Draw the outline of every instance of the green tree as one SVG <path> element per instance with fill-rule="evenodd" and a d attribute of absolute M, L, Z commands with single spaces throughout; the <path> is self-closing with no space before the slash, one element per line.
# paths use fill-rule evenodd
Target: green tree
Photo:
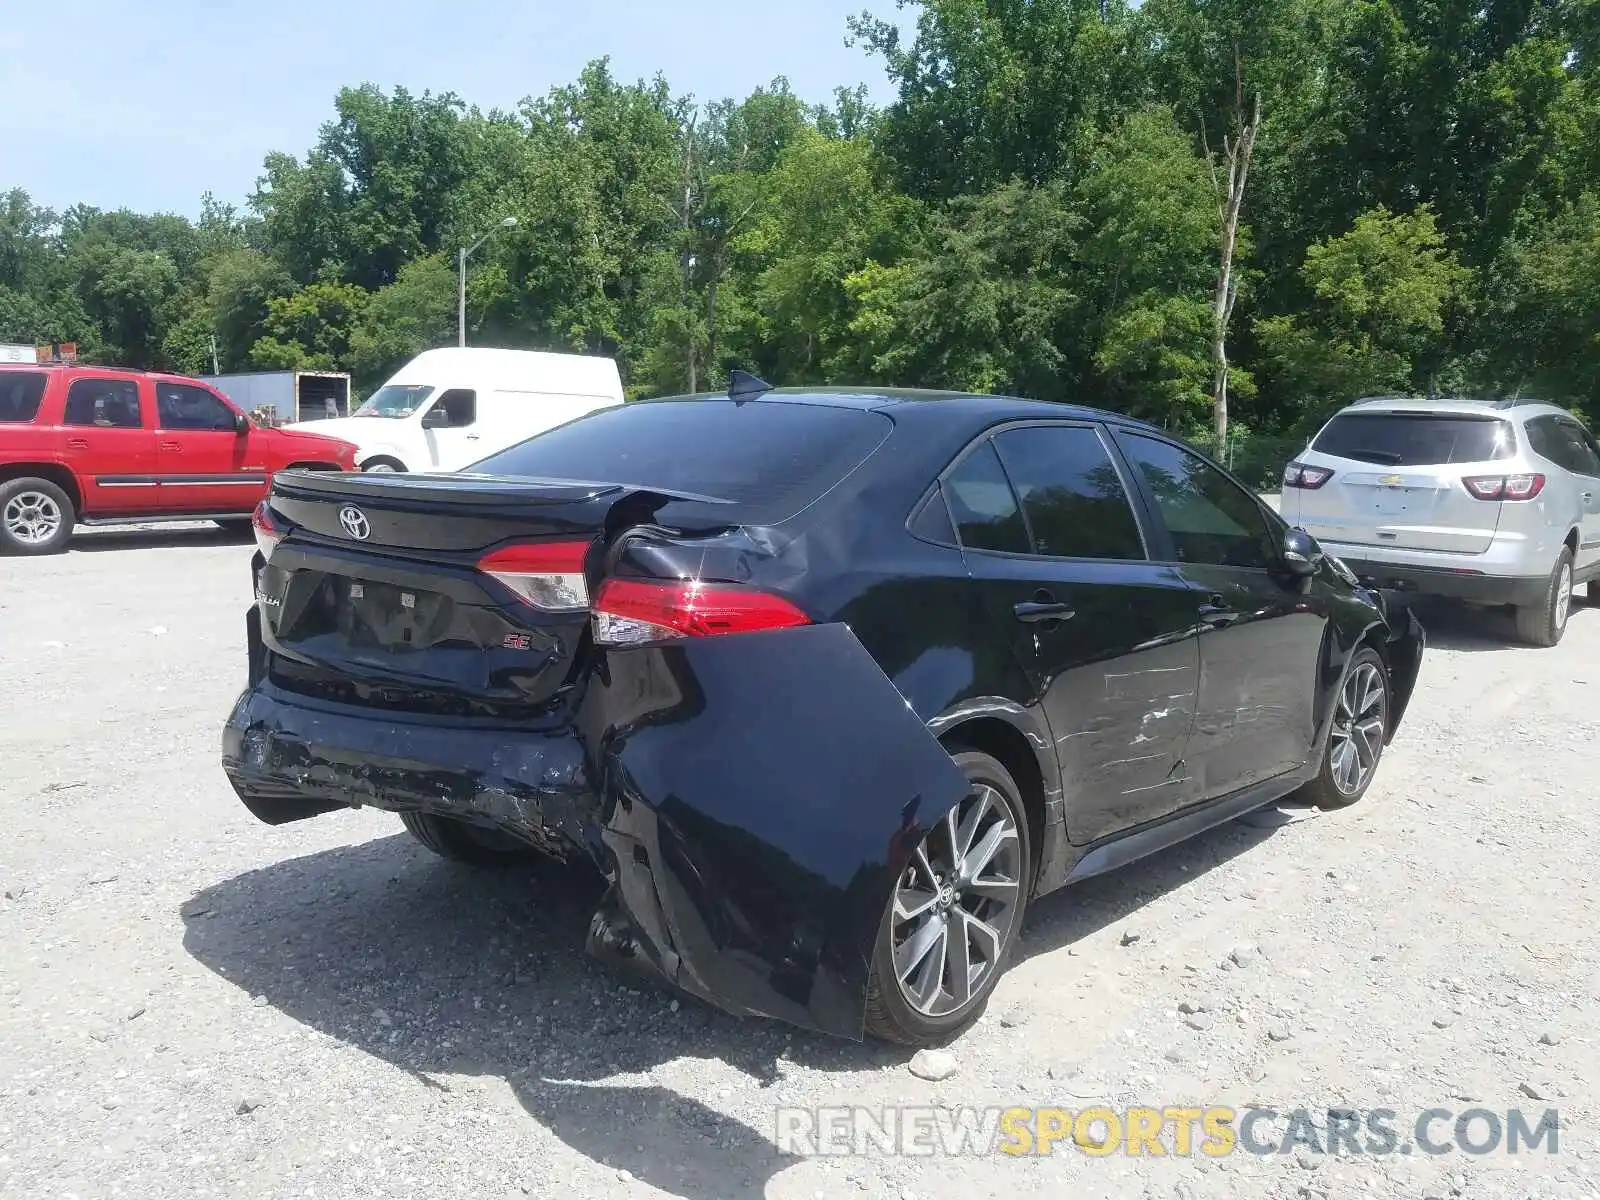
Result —
<path fill-rule="evenodd" d="M 1354 395 L 1378 390 L 1431 391 L 1445 354 L 1445 318 L 1469 277 L 1447 246 L 1431 209 L 1423 206 L 1408 214 L 1393 214 L 1381 207 L 1360 215 L 1349 233 L 1317 243 L 1308 252 L 1301 274 L 1318 301 L 1304 320 L 1285 315 L 1263 321 L 1258 331 L 1271 368 L 1281 384 L 1324 406 L 1350 400 Z"/>
<path fill-rule="evenodd" d="M 380 382 L 411 357 L 425 350 L 454 342 L 457 292 L 454 268 L 442 257 L 434 256 L 413 261 L 401 268 L 397 281 L 373 294 L 358 317 L 350 337 L 350 366 L 361 384 Z"/>
<path fill-rule="evenodd" d="M 349 283 L 317 282 L 291 294 L 268 300 L 263 337 L 256 342 L 249 355 L 253 366 L 264 369 L 346 369 L 352 364 L 351 338 L 370 301 L 370 293 Z"/>

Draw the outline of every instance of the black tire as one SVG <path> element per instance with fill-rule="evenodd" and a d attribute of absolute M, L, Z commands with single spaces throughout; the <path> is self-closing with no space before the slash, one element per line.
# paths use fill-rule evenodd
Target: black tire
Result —
<path fill-rule="evenodd" d="M 1586 586 L 1586 605 L 1592 607 L 1600 607 L 1600 580 L 1589 582 Z"/>
<path fill-rule="evenodd" d="M 44 555 L 62 552 L 72 537 L 76 516 L 75 504 L 63 489 L 49 480 L 25 476 L 0 483 L 0 552 L 16 555 Z M 39 520 L 49 518 L 52 513 L 54 517 L 53 531 L 37 540 L 23 530 L 39 529 Z"/>
<path fill-rule="evenodd" d="M 1322 751 L 1318 776 L 1302 790 L 1302 800 L 1323 809 L 1350 807 L 1362 799 L 1376 776 L 1386 742 L 1392 696 L 1388 669 L 1380 655 L 1369 646 L 1364 646 L 1352 657 L 1335 699 L 1335 710 Z M 1336 759 L 1339 749 L 1341 728 L 1348 729 L 1354 724 L 1347 711 L 1352 705 L 1345 699 L 1347 690 L 1357 678 L 1365 674 L 1370 681 L 1369 668 L 1376 668 L 1376 681 L 1382 685 L 1376 715 L 1382 723 L 1377 737 L 1371 746 L 1372 759 L 1363 776 L 1353 789 L 1341 781 Z M 1348 742 L 1359 755 L 1361 747 L 1352 736 Z"/>
<path fill-rule="evenodd" d="M 407 469 L 404 464 L 398 460 L 388 456 L 379 455 L 368 459 L 359 466 L 362 472 L 382 472 L 405 473 Z"/>
<path fill-rule="evenodd" d="M 1005 913 L 998 951 L 966 1002 L 947 1013 L 932 1015 L 915 1008 L 905 994 L 895 966 L 894 935 L 900 923 L 895 920 L 895 894 L 888 897 L 871 964 L 866 1007 L 866 1028 L 871 1034 L 886 1041 L 913 1046 L 941 1045 L 959 1034 L 978 1018 L 1007 966 L 1018 941 L 1032 884 L 1032 857 L 1027 814 L 1017 786 L 1005 767 L 991 756 L 972 750 L 957 750 L 951 756 L 975 788 L 962 808 L 978 801 L 980 784 L 988 788 L 988 796 L 1002 803 L 1017 835 L 1012 869 L 1016 870 L 1016 900 Z M 917 850 L 924 850 L 943 835 L 943 821 L 928 834 Z M 975 905 L 982 914 L 990 900 L 969 900 L 961 906 Z M 972 836 L 975 843 L 986 826 L 978 827 Z M 904 874 L 897 880 L 896 889 L 907 878 Z M 961 904 L 959 891 L 954 893 L 955 901 Z"/>
<path fill-rule="evenodd" d="M 474 866 L 500 868 L 526 864 L 538 854 L 533 848 L 519 843 L 509 835 L 436 814 L 424 812 L 405 812 L 400 815 L 405 828 L 425 847 L 441 857 Z"/>
<path fill-rule="evenodd" d="M 1563 546 L 1548 581 L 1543 601 L 1537 605 L 1515 608 L 1514 614 L 1517 639 L 1527 645 L 1549 648 L 1558 644 L 1564 634 L 1570 612 L 1572 587 L 1573 553 L 1569 547 Z"/>

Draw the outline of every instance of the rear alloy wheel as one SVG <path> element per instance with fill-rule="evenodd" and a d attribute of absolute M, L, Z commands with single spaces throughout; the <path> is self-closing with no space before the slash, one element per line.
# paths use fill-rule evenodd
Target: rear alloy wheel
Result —
<path fill-rule="evenodd" d="M 1525 644 L 1541 647 L 1552 647 L 1559 643 L 1565 631 L 1571 607 L 1573 588 L 1573 554 L 1569 547 L 1564 546 L 1549 580 L 1544 601 L 1538 605 L 1515 609 L 1516 635 Z"/>
<path fill-rule="evenodd" d="M 902 1044 L 925 1046 L 944 1042 L 975 1020 L 1005 969 L 1020 930 L 1031 883 L 1031 860 L 1027 822 L 1019 791 L 1007 770 L 989 755 L 964 750 L 952 756 L 972 785 L 966 798 L 928 832 L 897 879 L 878 936 L 868 985 L 867 1028 L 876 1036 Z"/>
<path fill-rule="evenodd" d="M 1306 789 L 1306 799 L 1324 809 L 1352 806 L 1364 796 L 1375 776 L 1386 743 L 1390 697 L 1387 670 L 1381 657 L 1370 647 L 1362 647 L 1353 658 L 1338 695 L 1319 775 Z"/>
<path fill-rule="evenodd" d="M 72 534 L 77 517 L 71 500 L 61 488 L 48 480 L 32 478 L 10 480 L 0 486 L 0 550 L 15 554 L 38 555 L 58 552 L 64 549 Z"/>
<path fill-rule="evenodd" d="M 485 867 L 506 867 L 524 864 L 537 857 L 537 852 L 530 846 L 500 831 L 432 813 L 412 811 L 400 814 L 404 826 L 422 845 L 442 857 L 471 865 Z"/>

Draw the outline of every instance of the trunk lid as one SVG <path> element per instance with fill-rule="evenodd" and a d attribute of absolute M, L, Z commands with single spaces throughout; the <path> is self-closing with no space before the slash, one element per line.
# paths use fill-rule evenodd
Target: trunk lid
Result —
<path fill-rule="evenodd" d="M 1350 545 L 1479 555 L 1490 548 L 1500 520 L 1501 502 L 1476 499 L 1462 482 L 1466 476 L 1504 474 L 1517 445 L 1510 421 L 1486 414 L 1413 411 L 1356 412 L 1341 413 L 1321 432 L 1301 462 L 1333 471 L 1332 479 L 1318 489 L 1297 489 L 1300 524 L 1321 538 Z"/>
<path fill-rule="evenodd" d="M 459 475 L 297 475 L 279 475 L 269 502 L 276 521 L 288 529 L 261 572 L 257 585 L 275 684 L 327 700 L 437 715 L 525 720 L 550 711 L 573 675 L 588 632 L 588 606 L 542 611 L 518 593 L 515 577 L 491 575 L 479 562 L 507 546 L 531 547 L 536 555 L 553 548 L 593 583 L 606 536 L 674 507 L 680 523 L 707 528 L 727 526 L 713 498 L 674 496 L 617 485 Z"/>

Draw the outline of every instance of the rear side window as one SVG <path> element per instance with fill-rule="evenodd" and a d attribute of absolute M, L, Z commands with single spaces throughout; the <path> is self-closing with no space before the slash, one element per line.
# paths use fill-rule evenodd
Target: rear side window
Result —
<path fill-rule="evenodd" d="M 965 457 L 944 479 L 943 491 L 962 546 L 968 549 L 1023 554 L 1031 553 L 1027 530 L 1016 497 L 991 440 L 987 440 Z"/>
<path fill-rule="evenodd" d="M 1135 517 L 1118 471 L 1098 434 L 1092 428 L 1065 426 L 1027 426 L 1004 431 L 995 438 L 1006 471 L 1020 499 L 1036 552 L 1041 556 L 1119 560 L 1142 560 L 1146 557 Z"/>
<path fill-rule="evenodd" d="M 46 383 L 46 374 L 39 372 L 26 372 L 6 371 L 0 373 L 0 423 L 27 423 L 34 420 L 39 410 Z"/>
<path fill-rule="evenodd" d="M 743 520 L 779 523 L 810 505 L 862 464 L 892 433 L 892 421 L 880 414 L 854 409 L 776 401 L 736 403 L 718 400 L 645 402 L 603 409 L 541 434 L 468 467 L 468 471 L 539 479 L 607 483 L 695 495 L 741 505 Z"/>
<path fill-rule="evenodd" d="M 1375 413 L 1347 412 L 1335 417 L 1316 439 L 1312 449 L 1335 456 L 1386 466 L 1423 466 L 1478 462 L 1509 458 L 1516 452 L 1516 441 L 1511 423 L 1498 417 L 1412 412 Z"/>
<path fill-rule="evenodd" d="M 1591 476 L 1600 475 L 1600 459 L 1596 455 L 1584 430 L 1575 422 L 1551 415 L 1530 420 L 1525 427 L 1531 447 L 1536 454 L 1570 471 Z"/>
<path fill-rule="evenodd" d="M 133 380 L 82 378 L 72 382 L 69 388 L 63 419 L 63 425 L 108 428 L 140 428 L 142 424 L 137 383 Z"/>

